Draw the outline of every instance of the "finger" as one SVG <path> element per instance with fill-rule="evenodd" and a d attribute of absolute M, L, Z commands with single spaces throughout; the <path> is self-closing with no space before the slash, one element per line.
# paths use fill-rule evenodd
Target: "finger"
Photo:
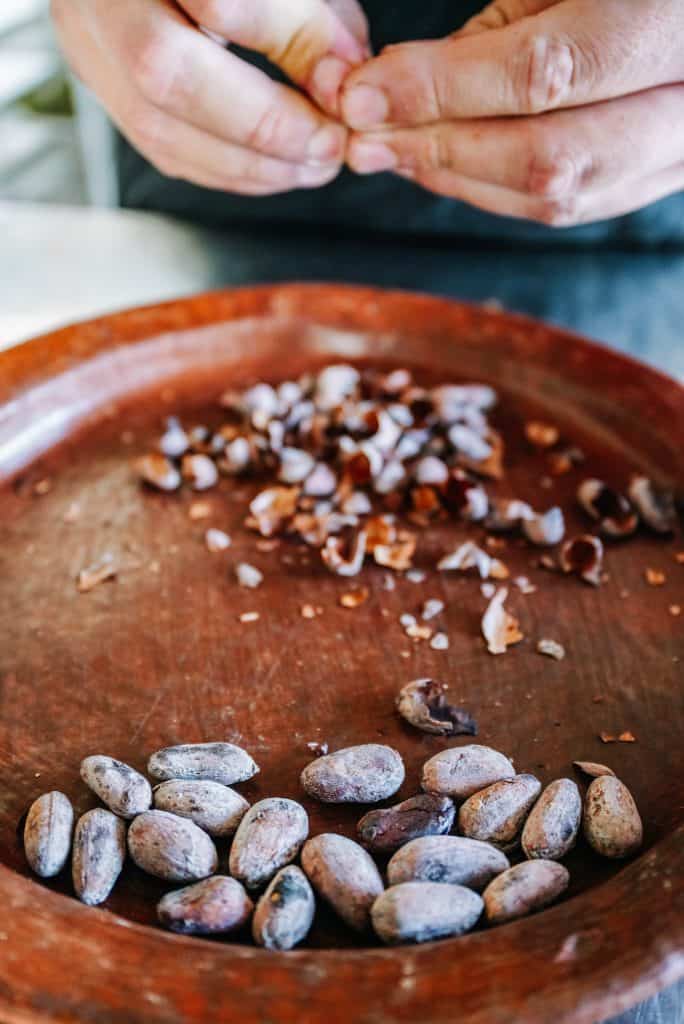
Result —
<path fill-rule="evenodd" d="M 370 37 L 368 20 L 360 4 L 355 0 L 327 0 L 328 4 L 361 44 L 364 58 L 370 57 L 371 53 L 370 44 Z"/>
<path fill-rule="evenodd" d="M 296 83 L 312 91 L 328 108 L 335 103 L 342 83 L 354 65 L 361 62 L 365 55 L 364 47 L 331 6 L 322 0 L 238 0 L 182 0 L 182 6 L 198 23 L 235 43 L 263 54 L 279 67 Z"/>
<path fill-rule="evenodd" d="M 319 187 L 327 182 L 320 181 L 313 185 L 302 186 L 280 185 L 275 181 L 265 182 L 256 181 L 250 177 L 242 178 L 223 173 L 218 173 L 199 165 L 192 161 L 182 160 L 170 167 L 166 171 L 161 169 L 149 156 L 149 161 L 163 174 L 170 179 L 184 181 L 206 189 L 227 193 L 259 197 L 285 193 L 297 188 Z"/>
<path fill-rule="evenodd" d="M 673 45 L 672 39 L 681 37 L 684 27 L 684 3 L 640 4 L 638 24 L 625 10 L 624 0 L 565 0 L 538 14 L 487 32 L 437 41 L 405 44 L 391 48 L 350 74 L 343 88 L 341 107 L 343 118 L 350 127 L 362 130 L 388 125 L 416 125 L 450 119 L 529 114 L 609 99 L 681 79 L 681 47 Z"/>
<path fill-rule="evenodd" d="M 343 127 L 328 120 L 302 95 L 270 78 L 232 53 L 225 51 L 188 24 L 180 13 L 168 7 L 164 0 L 148 0 L 144 5 L 132 0 L 118 0 L 115 14 L 103 20 L 108 27 L 106 52 L 115 68 L 126 68 L 134 90 L 154 106 L 218 138 L 288 161 L 324 165 L 341 163 L 346 145 L 346 133 Z M 91 0 L 94 5 L 108 4 L 110 0 Z"/>
<path fill-rule="evenodd" d="M 651 174 L 677 162 L 684 153 L 684 85 L 663 87 L 605 103 L 533 117 L 445 122 L 420 128 L 354 135 L 350 142 L 346 161 L 359 174 L 401 168 L 422 173 L 443 170 L 524 193 L 550 196 L 567 195 L 584 190 L 604 188 L 619 181 Z"/>
<path fill-rule="evenodd" d="M 148 105 L 138 105 L 133 100 L 133 106 L 119 108 L 117 104 L 112 106 L 112 116 L 124 134 L 161 172 L 170 177 L 186 177 L 196 183 L 231 191 L 234 181 L 246 182 L 265 193 L 280 192 L 300 188 L 313 188 L 326 184 L 337 175 L 339 168 L 334 165 L 320 167 L 286 161 L 261 154 L 242 146 L 219 139 Z M 195 173 L 189 178 L 182 169 L 191 165 Z"/>
<path fill-rule="evenodd" d="M 432 192 L 462 201 L 490 213 L 505 217 L 534 221 L 551 227 L 566 228 L 617 217 L 639 209 L 666 196 L 680 191 L 684 185 L 684 164 L 680 164 L 644 178 L 577 196 L 546 198 L 526 195 L 504 188 L 475 181 L 448 171 L 429 172 L 415 175 L 410 172 L 397 172 L 403 176 Z"/>

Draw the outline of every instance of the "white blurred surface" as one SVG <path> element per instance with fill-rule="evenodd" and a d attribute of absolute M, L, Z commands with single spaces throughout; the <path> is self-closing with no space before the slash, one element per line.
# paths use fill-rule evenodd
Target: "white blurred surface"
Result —
<path fill-rule="evenodd" d="M 155 215 L 87 208 L 0 202 L 0 349 L 65 324 L 118 309 L 171 298 L 197 291 L 216 283 L 214 265 L 221 243 L 212 235 Z"/>

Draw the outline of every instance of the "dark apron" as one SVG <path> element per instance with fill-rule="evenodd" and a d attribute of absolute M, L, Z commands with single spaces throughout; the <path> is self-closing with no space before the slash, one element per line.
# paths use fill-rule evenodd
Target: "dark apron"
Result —
<path fill-rule="evenodd" d="M 290 229 L 324 235 L 352 232 L 356 237 L 399 237 L 430 240 L 478 240 L 487 243 L 553 244 L 560 243 L 624 246 L 684 245 L 684 194 L 669 197 L 641 211 L 606 222 L 560 230 L 488 214 L 456 201 L 436 196 L 390 174 L 360 177 L 345 171 L 331 184 L 321 189 L 296 191 L 278 196 L 254 198 L 206 190 L 181 181 L 165 179 L 122 139 L 119 148 L 119 173 L 123 206 L 166 212 L 212 227 L 239 229 L 258 227 L 286 231 Z M 370 21 L 375 51 L 388 44 L 418 38 L 438 38 L 455 30 L 484 4 L 471 0 L 362 0 Z"/>

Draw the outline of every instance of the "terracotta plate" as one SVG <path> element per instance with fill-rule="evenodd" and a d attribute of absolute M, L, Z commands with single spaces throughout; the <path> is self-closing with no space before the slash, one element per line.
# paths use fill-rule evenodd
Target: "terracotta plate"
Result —
<path fill-rule="evenodd" d="M 510 445 L 508 489 L 542 507 L 570 500 L 581 474 L 604 476 L 620 486 L 637 466 L 670 486 L 683 486 L 684 392 L 673 380 L 555 328 L 432 298 L 343 287 L 298 285 L 217 294 L 107 318 L 65 330 L 0 355 L 0 610 L 0 1019 L 11 1022 L 344 1021 L 590 1022 L 618 1011 L 684 974 L 683 622 L 670 607 L 684 604 L 682 542 L 643 535 L 607 551 L 608 580 L 599 590 L 537 569 L 535 551 L 512 543 L 505 555 L 514 573 L 528 574 L 538 592 L 509 598 L 527 638 L 504 657 L 489 657 L 477 632 L 484 603 L 477 582 L 430 574 L 422 585 L 401 580 L 393 593 L 383 589 L 383 572 L 368 569 L 369 601 L 355 612 L 339 606 L 338 597 L 350 587 L 293 547 L 260 554 L 241 525 L 251 486 L 227 481 L 209 495 L 210 520 L 189 519 L 190 494 L 167 497 L 143 491 L 130 474 L 129 459 L 148 446 L 166 413 L 179 410 L 192 422 L 216 420 L 215 399 L 224 387 L 263 378 L 278 380 L 339 359 L 412 367 L 423 381 L 478 379 L 493 383 L 503 395 L 497 419 Z M 398 747 L 408 766 L 403 796 L 416 791 L 419 765 L 446 742 L 409 732 L 392 713 L 397 687 L 422 674 L 442 678 L 479 721 L 481 741 L 501 748 L 544 781 L 572 772 L 572 759 L 607 761 L 632 789 L 644 815 L 646 848 L 631 864 L 601 862 L 581 845 L 567 861 L 574 882 L 564 903 L 519 923 L 420 948 L 385 949 L 356 940 L 323 912 L 307 947 L 290 955 L 269 955 L 240 941 L 212 942 L 174 937 L 154 927 L 154 905 L 161 888 L 130 867 L 104 909 L 87 909 L 71 898 L 66 876 L 47 886 L 30 879 L 17 835 L 21 816 L 41 790 L 63 788 L 81 810 L 93 805 L 77 776 L 84 755 L 104 751 L 142 768 L 150 751 L 168 743 L 225 738 L 245 744 L 263 767 L 245 795 L 300 795 L 297 780 L 314 740 L 336 747 L 380 739 Z M 552 420 L 588 457 L 582 469 L 545 484 L 546 462 L 526 450 L 521 427 L 531 414 Z M 450 650 L 440 653 L 407 641 L 396 620 L 432 595 L 444 598 Z M 118 579 L 82 596 L 74 585 L 78 571 L 107 552 L 118 562 Z M 310 807 L 313 829 L 354 833 L 355 809 Z M 422 536 L 417 564 L 427 567 L 465 530 L 457 525 Z M 229 568 L 244 557 L 264 570 L 266 581 L 256 593 L 238 589 Z M 208 524 L 226 528 L 235 542 L 226 554 L 209 556 L 201 539 Z M 568 654 L 559 664 L 534 652 L 540 636 L 561 641 Z M 632 731 L 637 742 L 603 746 L 599 731 Z M 322 607 L 322 615 L 307 622 L 299 612 L 305 602 Z M 662 586 L 647 585 L 646 567 L 665 573 Z M 259 622 L 240 624 L 240 612 L 258 610 Z M 573 512 L 570 530 L 588 525 Z"/>

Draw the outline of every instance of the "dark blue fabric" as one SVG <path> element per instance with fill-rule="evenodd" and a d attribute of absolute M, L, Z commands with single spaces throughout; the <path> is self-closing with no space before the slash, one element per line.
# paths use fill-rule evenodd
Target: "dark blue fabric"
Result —
<path fill-rule="evenodd" d="M 244 227 L 254 224 L 292 230 L 306 226 L 324 234 L 337 230 L 351 230 L 359 236 L 417 237 L 498 242 L 504 240 L 531 245 L 563 244 L 639 246 L 684 245 L 684 194 L 669 197 L 646 209 L 618 219 L 575 228 L 556 229 L 487 214 L 453 200 L 438 197 L 389 174 L 361 178 L 345 170 L 336 181 L 322 189 L 298 191 L 273 197 L 255 198 L 208 191 L 183 182 L 164 179 L 121 139 L 119 157 L 122 203 L 126 206 L 167 212 L 213 227 Z M 362 0 L 371 24 L 373 45 L 376 51 L 388 44 L 411 39 L 440 37 L 452 32 L 485 4 L 471 0 Z"/>

